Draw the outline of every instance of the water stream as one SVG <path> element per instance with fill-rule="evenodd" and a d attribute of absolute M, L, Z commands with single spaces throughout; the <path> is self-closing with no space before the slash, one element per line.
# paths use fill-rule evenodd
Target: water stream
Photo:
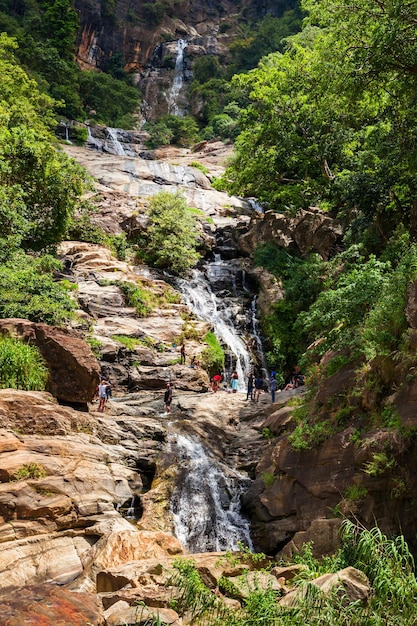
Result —
<path fill-rule="evenodd" d="M 193 313 L 203 320 L 212 324 L 216 337 L 226 348 L 231 356 L 229 370 L 236 370 L 239 377 L 238 390 L 244 391 L 246 375 L 251 368 L 251 356 L 243 338 L 238 334 L 236 319 L 239 314 L 239 305 L 222 292 L 216 294 L 213 290 L 211 284 L 218 275 L 219 271 L 224 271 L 227 267 L 227 263 L 218 260 L 205 266 L 205 271 L 193 270 L 191 277 L 187 280 L 182 279 L 178 280 L 178 287 L 182 294 L 185 302 Z M 232 290 L 236 292 L 236 283 L 232 280 Z"/>
<path fill-rule="evenodd" d="M 240 495 L 249 480 L 225 467 L 209 456 L 203 446 L 191 437 L 180 434 L 171 435 L 170 446 L 177 456 L 181 474 L 171 500 L 171 508 L 176 536 L 191 553 L 232 550 L 238 549 L 239 542 L 252 549 L 252 544 L 249 531 L 249 522 L 240 515 Z"/>
<path fill-rule="evenodd" d="M 179 39 L 176 46 L 176 58 L 172 85 L 167 97 L 168 107 L 168 114 L 175 115 L 181 117 L 186 113 L 179 103 L 179 96 L 183 87 L 184 77 L 184 51 L 187 45 L 187 40 Z"/>

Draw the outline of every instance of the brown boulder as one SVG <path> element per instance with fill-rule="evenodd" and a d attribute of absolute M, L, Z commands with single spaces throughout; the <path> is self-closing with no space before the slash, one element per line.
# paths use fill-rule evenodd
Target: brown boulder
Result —
<path fill-rule="evenodd" d="M 238 241 L 240 251 L 245 254 L 251 255 L 257 246 L 271 242 L 283 248 L 300 252 L 304 256 L 316 251 L 326 261 L 331 255 L 332 251 L 342 236 L 342 228 L 339 222 L 329 217 L 317 209 L 299 210 L 295 216 L 289 216 L 268 211 L 264 214 L 257 213 L 251 220 L 249 229 Z"/>
<path fill-rule="evenodd" d="M 95 626 L 102 624 L 102 619 L 96 596 L 88 593 L 72 593 L 65 589 L 52 585 L 40 585 L 38 586 L 30 586 L 14 590 L 10 588 L 0 596 L 0 626 L 21 626 L 25 624 L 29 626 L 34 626 L 42 624 L 42 626 L 56 626 L 58 622 L 60 626 L 84 626 L 88 624 Z M 59 615 L 59 622 L 56 621 Z"/>
<path fill-rule="evenodd" d="M 24 319 L 2 319 L 0 323 L 0 334 L 16 337 L 23 341 L 37 346 L 46 362 L 49 371 L 48 390 L 53 395 L 60 400 L 75 403 L 87 403 L 93 399 L 100 376 L 100 365 L 88 345 L 80 335 L 74 331 L 49 326 L 45 324 L 31 322 Z"/>

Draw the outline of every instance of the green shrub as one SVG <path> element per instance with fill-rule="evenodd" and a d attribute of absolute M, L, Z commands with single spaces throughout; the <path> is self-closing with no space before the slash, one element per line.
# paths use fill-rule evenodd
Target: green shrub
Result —
<path fill-rule="evenodd" d="M 149 214 L 151 224 L 147 230 L 146 241 L 145 259 L 159 267 L 168 268 L 177 274 L 185 274 L 197 261 L 199 256 L 196 250 L 197 244 L 197 234 L 194 221 L 191 217 L 184 196 L 180 193 L 160 192 L 151 199 Z"/>
<path fill-rule="evenodd" d="M 208 169 L 202 164 L 196 161 L 192 161 L 191 163 L 190 161 L 190 166 L 200 170 L 201 171 L 206 175 L 208 173 Z"/>
<path fill-rule="evenodd" d="M 349 486 L 346 490 L 345 494 L 345 498 L 353 502 L 359 501 L 365 498 L 368 492 L 364 485 L 354 484 Z"/>
<path fill-rule="evenodd" d="M 80 93 L 84 106 L 87 111 L 95 111 L 89 117 L 97 123 L 103 123 L 109 126 L 129 129 L 133 127 L 134 123 L 133 114 L 139 106 L 139 93 L 136 88 L 127 84 L 123 81 L 115 79 L 112 75 L 103 72 L 87 71 L 83 71 L 80 76 Z"/>
<path fill-rule="evenodd" d="M 18 481 L 19 480 L 38 479 L 46 478 L 46 472 L 44 467 L 40 464 L 34 462 L 30 462 L 32 463 L 25 464 L 16 470 L 10 480 Z"/>
<path fill-rule="evenodd" d="M 140 344 L 141 343 L 139 339 L 123 335 L 111 335 L 112 339 L 124 345 L 127 349 L 132 350 L 134 350 L 136 346 Z"/>
<path fill-rule="evenodd" d="M 202 366 L 208 373 L 210 377 L 224 370 L 225 356 L 224 352 L 214 333 L 210 332 L 205 336 L 205 341 L 208 345 L 203 351 L 201 355 L 202 361 Z"/>
<path fill-rule="evenodd" d="M 118 281 L 117 284 L 119 288 L 125 297 L 127 305 L 135 308 L 139 317 L 147 317 L 152 311 L 151 296 L 149 292 L 134 283 L 126 281 Z"/>
<path fill-rule="evenodd" d="M 155 148 L 161 145 L 173 144 L 186 147 L 192 145 L 198 137 L 198 127 L 193 117 L 189 116 L 180 117 L 172 115 L 164 115 L 156 122 L 147 122 L 145 128 L 149 133 L 150 138 L 147 145 L 151 148 Z"/>
<path fill-rule="evenodd" d="M 13 260 L 0 266 L 0 283 L 2 287 L 0 291 L 0 318 L 25 318 L 35 322 L 42 322 L 53 325 L 63 325 L 71 318 L 76 305 L 69 295 L 67 289 L 58 282 L 54 282 L 52 271 L 61 269 L 62 265 L 58 260 L 48 255 L 38 258 L 21 253 L 14 255 Z"/>
<path fill-rule="evenodd" d="M 13 338 L 5 337 L 0 337 L 0 388 L 12 388 L 26 390 L 44 390 L 48 377 L 48 370 L 39 350 L 35 347 Z"/>

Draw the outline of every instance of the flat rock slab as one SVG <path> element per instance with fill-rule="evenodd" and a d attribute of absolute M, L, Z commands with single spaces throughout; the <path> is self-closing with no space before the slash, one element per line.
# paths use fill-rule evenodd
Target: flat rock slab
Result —
<path fill-rule="evenodd" d="M 41 585 L 22 588 L 17 590 L 9 589 L 0 596 L 0 626 L 59 626 L 97 626 L 103 623 L 102 615 L 95 595 L 87 593 L 75 593 L 62 588 L 51 585 Z"/>

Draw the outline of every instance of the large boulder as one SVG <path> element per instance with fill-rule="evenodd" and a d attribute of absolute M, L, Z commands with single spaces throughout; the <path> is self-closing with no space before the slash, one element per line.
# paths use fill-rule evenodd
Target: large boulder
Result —
<path fill-rule="evenodd" d="M 33 322 L 23 319 L 13 319 L 0 319 L 0 334 L 15 337 L 25 342 L 37 346 L 46 362 L 49 372 L 48 391 L 59 400 L 74 403 L 86 403 L 91 401 L 94 396 L 100 376 L 100 366 L 89 346 L 77 332 Z"/>
<path fill-rule="evenodd" d="M 340 242 L 342 234 L 341 224 L 336 220 L 331 218 L 317 209 L 299 210 L 295 216 L 289 216 L 269 211 L 262 213 L 256 212 L 252 218 L 247 232 L 240 237 L 238 242 L 240 251 L 244 254 L 251 255 L 255 249 L 260 245 L 272 242 L 281 247 L 305 256 L 312 252 L 317 252 L 325 261 L 331 256 Z"/>
<path fill-rule="evenodd" d="M 59 626 L 98 626 L 102 624 L 102 612 L 95 595 L 87 593 L 73 593 L 63 588 L 47 584 L 35 586 L 30 586 L 16 590 L 10 588 L 0 596 L 0 623 L 4 626 L 23 626 L 21 624 L 49 626 L 56 626 L 59 622 Z"/>

